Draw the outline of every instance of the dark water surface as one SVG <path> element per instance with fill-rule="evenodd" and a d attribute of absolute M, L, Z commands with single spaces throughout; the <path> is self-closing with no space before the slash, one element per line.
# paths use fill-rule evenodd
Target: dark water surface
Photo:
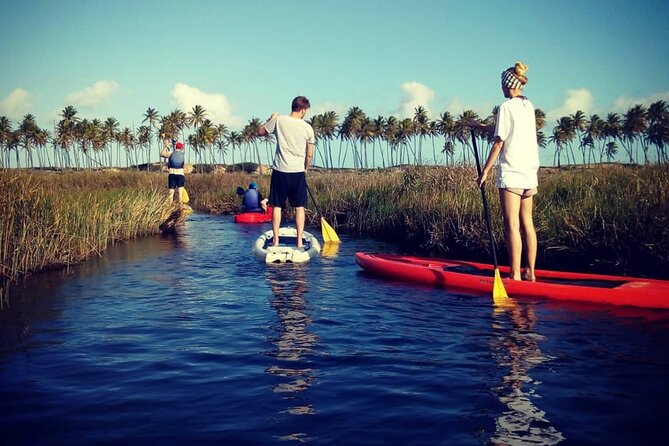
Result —
<path fill-rule="evenodd" d="M 394 251 L 395 247 L 370 240 L 354 240 L 344 237 L 337 256 L 323 257 L 304 265 L 264 265 L 252 257 L 251 244 L 268 225 L 235 225 L 230 217 L 193 214 L 181 236 L 153 237 L 130 242 L 71 270 L 38 274 L 12 290 L 11 305 L 0 313 L 0 439 L 6 445 L 104 445 L 295 444 L 392 445 L 561 444 L 585 445 L 664 444 L 669 427 L 669 312 L 525 300 L 509 311 L 493 312 L 490 296 L 455 296 L 440 290 L 382 281 L 366 275 L 354 264 L 355 251 Z"/>

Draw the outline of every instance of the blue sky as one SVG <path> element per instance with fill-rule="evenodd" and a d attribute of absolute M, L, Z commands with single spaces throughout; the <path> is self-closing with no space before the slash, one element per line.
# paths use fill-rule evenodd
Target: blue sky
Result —
<path fill-rule="evenodd" d="M 74 105 L 82 117 L 116 117 L 123 127 L 138 127 L 148 106 L 166 114 L 177 108 L 188 111 L 196 104 L 204 105 L 213 121 L 237 129 L 254 117 L 265 118 L 273 112 L 287 113 L 293 96 L 306 95 L 312 102 L 312 114 L 334 109 L 342 116 L 351 106 L 360 106 L 369 116 L 409 115 L 416 105 L 424 105 L 433 119 L 445 110 L 458 114 L 468 108 L 486 116 L 501 99 L 499 73 L 519 59 L 529 66 L 526 95 L 552 118 L 582 110 L 587 114 L 626 110 L 631 105 L 669 98 L 669 26 L 669 2 L 644 0 L 638 2 L 581 0 L 545 1 L 355 1 L 173 1 L 17 0 L 0 2 L 0 67 L 0 113 L 15 121 L 32 112 L 41 126 L 50 128 L 63 106 Z"/>

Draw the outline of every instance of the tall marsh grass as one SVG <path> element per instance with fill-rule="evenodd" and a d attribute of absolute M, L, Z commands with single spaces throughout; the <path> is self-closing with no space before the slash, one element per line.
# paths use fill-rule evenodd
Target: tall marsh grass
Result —
<path fill-rule="evenodd" d="M 29 173 L 13 171 L 2 171 L 0 178 L 4 187 L 0 199 L 1 212 L 0 217 L 0 278 L 6 283 L 30 272 L 52 267 L 77 263 L 92 255 L 101 253 L 113 242 L 157 232 L 161 223 L 171 208 L 166 201 L 165 189 L 159 188 L 156 182 L 157 176 L 133 173 L 88 172 L 66 173 Z"/>
<path fill-rule="evenodd" d="M 635 167 L 611 165 L 566 170 L 544 169 L 540 172 L 539 194 L 535 198 L 535 223 L 539 239 L 539 260 L 542 268 L 575 269 L 669 278 L 669 165 Z M 491 258 L 480 193 L 474 183 L 476 172 L 472 167 L 423 167 L 391 172 L 377 172 L 323 175 L 312 178 L 312 187 L 332 224 L 350 231 L 369 233 L 406 243 L 419 251 L 487 261 Z M 491 180 L 487 188 L 496 247 L 501 260 L 507 262 L 506 249 L 498 193 Z"/>
<path fill-rule="evenodd" d="M 92 255 L 102 253 L 112 242 L 158 232 L 161 224 L 175 210 L 166 201 L 166 174 L 138 172 L 82 172 L 58 173 L 0 171 L 3 190 L 0 194 L 0 279 L 5 283 L 30 272 L 61 265 L 75 264 Z M 541 169 L 539 193 L 535 198 L 535 220 L 539 241 L 539 266 L 543 268 L 614 273 L 669 278 L 669 165 L 635 167 L 616 165 L 606 165 L 589 168 Z M 357 171 L 310 171 L 308 182 L 327 221 L 338 231 L 354 234 L 364 234 L 404 243 L 406 251 L 475 260 L 490 261 L 490 252 L 480 194 L 474 183 L 476 173 L 472 167 L 456 166 Z M 239 211 L 240 199 L 235 192 L 238 185 L 245 189 L 251 181 L 256 181 L 262 194 L 268 196 L 270 176 L 242 172 L 187 175 L 187 186 L 193 208 L 215 213 L 231 213 Z M 497 251 L 501 262 L 507 261 L 498 195 L 492 179 L 487 186 Z M 319 218 L 311 201 L 307 213 L 308 224 L 318 226 Z"/>
<path fill-rule="evenodd" d="M 535 220 L 539 241 L 539 264 L 543 268 L 613 273 L 669 278 L 669 165 L 642 166 L 599 165 L 591 168 L 582 167 L 563 170 L 548 168 L 540 170 L 539 194 L 535 198 Z M 310 172 L 307 180 L 327 221 L 339 231 L 364 234 L 404 243 L 407 251 L 486 261 L 491 258 L 480 193 L 473 182 L 477 174 L 472 166 L 449 167 L 412 167 L 404 169 L 361 171 Z M 239 174 L 192 176 L 188 179 L 195 207 L 216 212 L 237 211 L 240 199 L 233 193 L 237 184 L 246 187 L 251 179 L 257 181 L 261 191 L 268 194 L 270 177 Z M 501 262 L 507 262 L 506 248 L 498 194 L 493 179 L 486 185 L 497 251 Z M 316 227 L 319 220 L 311 203 L 307 219 Z"/>

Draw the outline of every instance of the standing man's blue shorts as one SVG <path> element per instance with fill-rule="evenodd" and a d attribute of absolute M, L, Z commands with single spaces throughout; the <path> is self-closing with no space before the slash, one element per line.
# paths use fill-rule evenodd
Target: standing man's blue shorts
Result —
<path fill-rule="evenodd" d="M 306 207 L 307 203 L 307 186 L 305 172 L 301 172 L 287 173 L 273 170 L 271 178 L 270 187 L 269 204 L 274 207 L 285 208 L 286 199 L 288 199 L 292 207 Z"/>

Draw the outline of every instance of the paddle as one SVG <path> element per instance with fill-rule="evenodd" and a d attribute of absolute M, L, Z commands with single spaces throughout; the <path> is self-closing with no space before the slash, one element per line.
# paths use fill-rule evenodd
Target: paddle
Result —
<path fill-rule="evenodd" d="M 188 193 L 185 187 L 183 187 L 182 190 L 182 202 L 185 204 L 187 204 L 190 200 Z"/>
<path fill-rule="evenodd" d="M 508 295 L 506 291 L 500 275 L 496 253 L 495 244 L 493 236 L 489 211 L 485 190 L 485 186 L 484 184 L 480 186 L 488 235 L 490 240 L 492 255 L 493 253 L 494 271 L 493 296 L 493 300 L 496 305 L 508 305 Z M 477 170 L 479 177 L 482 174 L 477 147 L 476 137 L 472 128 L 472 138 L 474 155 L 476 163 Z"/>
<path fill-rule="evenodd" d="M 331 242 L 334 243 L 340 243 L 340 239 L 334 230 L 327 222 L 324 218 L 322 213 L 307 183 L 307 190 L 321 218 L 321 226 L 323 238 L 325 243 Z"/>

